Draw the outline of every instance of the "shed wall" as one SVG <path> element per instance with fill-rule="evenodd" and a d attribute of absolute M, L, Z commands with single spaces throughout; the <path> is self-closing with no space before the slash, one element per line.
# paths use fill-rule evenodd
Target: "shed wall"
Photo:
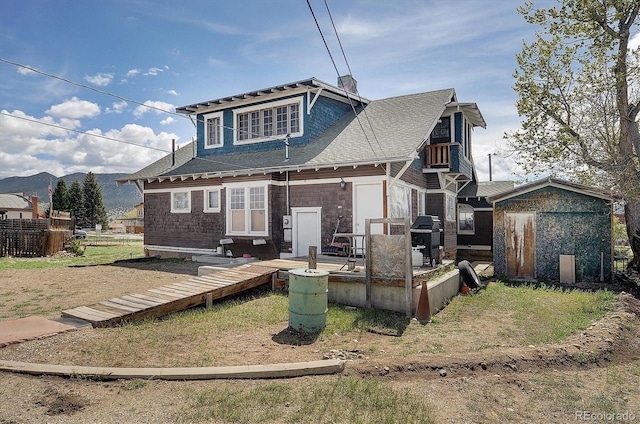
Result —
<path fill-rule="evenodd" d="M 606 282 L 612 279 L 612 257 L 611 253 L 612 239 L 611 205 L 608 200 L 554 187 L 545 187 L 495 203 L 494 216 L 494 268 L 496 275 L 506 276 L 506 241 L 505 214 L 509 212 L 535 212 L 535 265 L 537 279 L 541 281 L 559 282 L 559 255 L 575 255 L 576 270 L 576 281 L 596 282 L 600 281 L 601 271 L 601 252 L 603 256 L 602 273 Z"/>

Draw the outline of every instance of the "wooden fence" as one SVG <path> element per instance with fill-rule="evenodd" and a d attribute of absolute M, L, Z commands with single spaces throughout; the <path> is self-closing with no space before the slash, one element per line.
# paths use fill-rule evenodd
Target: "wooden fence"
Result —
<path fill-rule="evenodd" d="M 65 244 L 73 237 L 74 219 L 70 217 L 69 213 L 54 211 L 50 219 L 14 219 L 0 220 L 0 257 L 10 256 L 15 257 L 37 257 L 50 256 L 64 249 Z"/>

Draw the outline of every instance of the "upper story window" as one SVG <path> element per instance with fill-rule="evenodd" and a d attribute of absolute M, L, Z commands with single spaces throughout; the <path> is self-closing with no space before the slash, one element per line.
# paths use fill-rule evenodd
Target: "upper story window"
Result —
<path fill-rule="evenodd" d="M 302 97 L 292 99 L 288 99 L 255 106 L 238 109 L 234 111 L 234 117 L 236 128 L 234 142 L 245 143 L 255 142 L 274 137 L 283 137 L 288 134 L 291 136 L 302 136 L 302 117 L 301 113 L 302 105 Z"/>
<path fill-rule="evenodd" d="M 441 117 L 439 121 L 436 125 L 431 134 L 430 138 L 432 143 L 451 143 L 451 117 Z"/>
<path fill-rule="evenodd" d="M 223 143 L 223 116 L 221 112 L 204 115 L 205 133 L 205 143 L 204 145 L 205 149 L 220 147 L 222 147 Z"/>

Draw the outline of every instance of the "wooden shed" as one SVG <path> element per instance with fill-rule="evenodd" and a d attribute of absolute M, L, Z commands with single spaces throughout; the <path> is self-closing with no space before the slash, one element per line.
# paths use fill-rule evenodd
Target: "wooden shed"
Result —
<path fill-rule="evenodd" d="M 545 178 L 490 198 L 494 206 L 493 233 L 495 275 L 512 279 L 546 281 L 570 285 L 579 282 L 611 282 L 613 277 L 613 196 L 605 191 L 555 178 Z"/>

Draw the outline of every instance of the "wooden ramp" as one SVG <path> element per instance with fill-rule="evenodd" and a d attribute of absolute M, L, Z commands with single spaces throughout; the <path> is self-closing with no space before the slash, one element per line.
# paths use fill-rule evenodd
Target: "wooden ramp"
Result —
<path fill-rule="evenodd" d="M 248 264 L 220 271 L 210 275 L 195 277 L 188 280 L 148 290 L 142 294 L 130 294 L 89 305 L 62 311 L 62 316 L 77 318 L 90 322 L 94 327 L 105 327 L 122 323 L 138 321 L 148 318 L 155 318 L 163 316 L 247 290 L 266 283 L 271 283 L 274 275 L 278 272 L 277 268 Z"/>

